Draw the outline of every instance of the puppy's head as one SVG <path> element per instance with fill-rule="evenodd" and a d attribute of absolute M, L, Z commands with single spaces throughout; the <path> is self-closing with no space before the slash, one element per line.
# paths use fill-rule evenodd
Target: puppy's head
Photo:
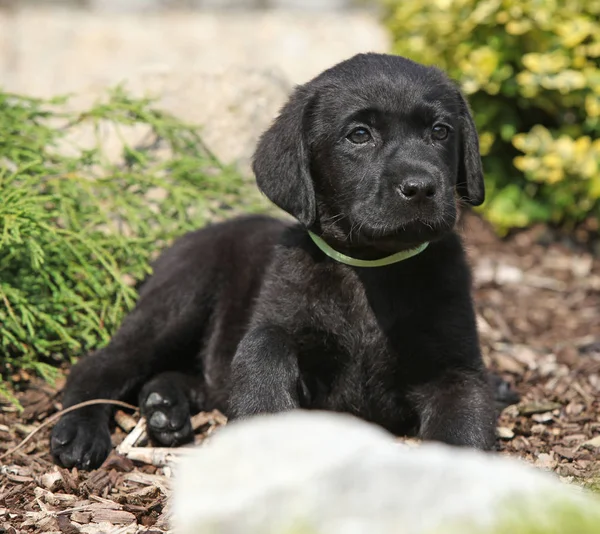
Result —
<path fill-rule="evenodd" d="M 424 66 L 398 56 L 375 54 L 361 54 L 335 66 L 296 90 L 271 127 L 262 137 L 255 153 L 253 167 L 259 188 L 276 204 L 310 228 L 347 249 L 364 247 L 385 252 L 397 250 L 438 238 L 453 228 L 457 217 L 456 198 L 476 206 L 484 200 L 484 186 L 477 133 L 468 107 L 458 88 L 438 69 Z"/>

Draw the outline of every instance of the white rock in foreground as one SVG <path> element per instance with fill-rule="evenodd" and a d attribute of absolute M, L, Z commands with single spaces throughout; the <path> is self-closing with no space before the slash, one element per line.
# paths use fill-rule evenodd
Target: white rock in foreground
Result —
<path fill-rule="evenodd" d="M 175 474 L 173 502 L 173 526 L 178 534 L 355 534 L 418 534 L 468 532 L 459 525 L 473 525 L 484 531 L 517 505 L 528 519 L 544 518 L 558 500 L 593 514 L 599 505 L 594 499 L 519 461 L 474 451 L 433 444 L 412 448 L 400 445 L 385 431 L 349 416 L 317 412 L 292 412 L 285 414 L 259 417 L 230 425 L 219 432 L 210 443 L 182 459 Z"/>

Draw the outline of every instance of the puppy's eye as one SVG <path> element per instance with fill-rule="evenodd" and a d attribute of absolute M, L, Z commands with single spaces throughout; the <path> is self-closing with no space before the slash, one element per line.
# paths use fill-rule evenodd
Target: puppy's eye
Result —
<path fill-rule="evenodd" d="M 361 127 L 356 127 L 346 138 L 351 142 L 355 144 L 363 144 L 368 142 L 372 140 L 372 136 L 368 129 Z"/>
<path fill-rule="evenodd" d="M 442 124 L 435 124 L 432 129 L 432 138 L 439 141 L 444 140 L 449 136 L 450 131 L 448 127 Z"/>

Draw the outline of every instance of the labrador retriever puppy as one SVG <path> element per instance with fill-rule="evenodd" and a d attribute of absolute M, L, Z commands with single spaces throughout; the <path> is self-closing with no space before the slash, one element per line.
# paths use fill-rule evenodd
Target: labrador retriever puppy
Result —
<path fill-rule="evenodd" d="M 138 400 L 152 440 L 167 447 L 191 440 L 190 413 L 217 408 L 233 419 L 300 408 L 343 411 L 376 423 L 395 434 L 490 450 L 496 441 L 494 400 L 480 352 L 472 299 L 470 272 L 459 236 L 454 232 L 459 202 L 478 206 L 485 196 L 477 133 L 466 100 L 442 71 L 392 55 L 360 54 L 333 67 L 296 89 L 258 145 L 252 164 L 259 187 L 270 200 L 298 220 L 293 224 L 266 217 L 238 218 L 185 235 L 158 259 L 151 277 L 142 288 L 138 302 L 108 346 L 81 360 L 71 371 L 64 394 L 64 407 L 95 398 Z M 52 431 L 51 446 L 55 460 L 64 466 L 88 469 L 98 466 L 111 450 L 110 407 L 96 405 L 66 413 Z"/>

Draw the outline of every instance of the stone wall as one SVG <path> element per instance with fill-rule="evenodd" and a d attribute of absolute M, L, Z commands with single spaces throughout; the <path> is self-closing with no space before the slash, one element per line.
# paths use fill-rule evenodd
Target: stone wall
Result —
<path fill-rule="evenodd" d="M 20 8 L 0 10 L 0 83 L 6 90 L 40 96 L 73 93 L 78 95 L 74 105 L 85 105 L 109 87 L 123 81 L 136 94 L 149 94 L 159 97 L 161 106 L 191 121 L 205 124 L 205 139 L 222 158 L 246 163 L 258 135 L 273 118 L 293 85 L 304 82 L 327 67 L 358 52 L 388 50 L 390 40 L 373 14 L 362 11 L 265 10 L 261 11 L 182 11 L 172 10 L 148 13 L 61 9 Z"/>

